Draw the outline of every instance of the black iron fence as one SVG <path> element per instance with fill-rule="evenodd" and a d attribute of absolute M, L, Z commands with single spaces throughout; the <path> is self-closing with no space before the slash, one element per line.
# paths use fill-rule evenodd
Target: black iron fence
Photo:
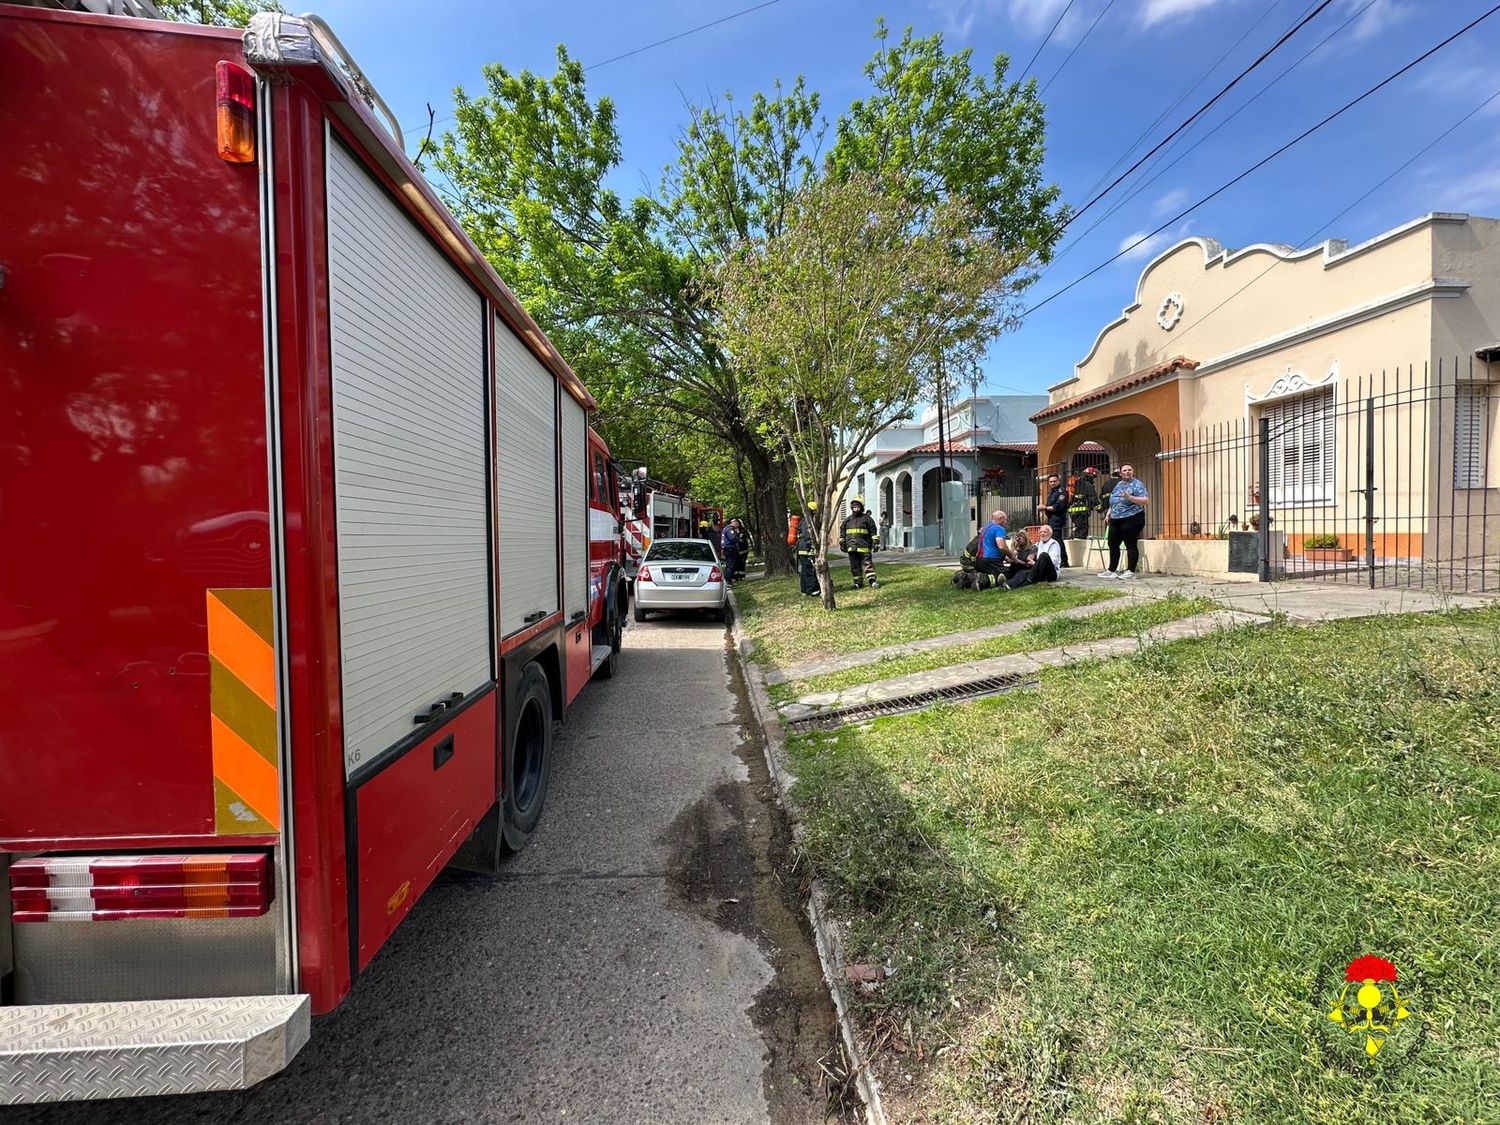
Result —
<path fill-rule="evenodd" d="M 1500 591 L 1500 372 L 1481 362 L 1461 360 L 1398 368 L 1346 378 L 1336 374 L 1314 381 L 1288 372 L 1263 398 L 1246 397 L 1241 417 L 1137 442 L 1137 447 L 1111 451 L 1121 463 L 1130 462 L 1150 494 L 1145 535 L 1152 569 L 1206 574 L 1236 570 L 1257 572 L 1262 579 L 1301 579 L 1474 592 Z M 1051 472 L 1081 488 L 1077 464 L 1043 466 L 1002 495 L 984 497 L 983 508 L 1006 507 L 1017 524 L 1033 524 Z M 1103 536 L 1105 516 L 1096 509 L 1088 514 L 1088 535 Z"/>

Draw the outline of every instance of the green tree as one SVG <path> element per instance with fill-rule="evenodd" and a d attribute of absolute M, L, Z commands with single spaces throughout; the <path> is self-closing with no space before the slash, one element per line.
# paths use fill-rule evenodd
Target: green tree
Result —
<path fill-rule="evenodd" d="M 854 102 L 839 120 L 830 159 L 836 175 L 863 173 L 879 178 L 892 192 L 929 206 L 952 196 L 962 197 L 977 214 L 977 228 L 988 233 L 1008 255 L 1024 248 L 1042 265 L 1049 261 L 1068 209 L 1059 204 L 1061 188 L 1043 181 L 1042 166 L 1045 153 L 1045 111 L 1032 80 L 1023 85 L 1007 81 L 1008 56 L 996 55 L 989 79 L 972 68 L 970 50 L 947 54 L 940 35 L 916 39 L 908 27 L 897 45 L 888 46 L 889 30 L 879 20 L 876 35 L 880 47 L 864 69 L 875 93 Z M 1034 274 L 1019 273 L 1011 278 L 1012 288 L 1034 281 Z"/>
<path fill-rule="evenodd" d="M 753 395 L 763 373 L 722 351 L 712 272 L 718 263 L 781 234 L 796 195 L 815 173 L 815 161 L 826 127 L 820 115 L 820 98 L 799 78 L 788 91 L 777 82 L 770 96 L 756 92 L 745 110 L 736 105 L 732 96 L 689 108 L 689 122 L 677 138 L 677 157 L 664 176 L 658 203 L 671 247 L 692 272 L 683 280 L 701 337 L 695 344 L 705 378 L 688 393 L 712 411 L 713 427 L 737 457 L 737 478 L 749 478 L 746 500 L 752 530 L 766 559 L 768 576 L 790 571 L 792 559 L 785 542 L 792 467 L 782 435 L 757 424 Z"/>
<path fill-rule="evenodd" d="M 549 79 L 524 71 L 515 75 L 496 63 L 485 68 L 486 93 L 474 98 L 457 91 L 454 130 L 444 135 L 434 162 L 449 180 L 448 200 L 466 229 L 601 400 L 600 428 L 618 454 L 650 461 L 657 476 L 678 457 L 657 455 L 689 435 L 715 437 L 746 462 L 754 511 L 752 526 L 765 546 L 771 574 L 790 569 L 784 541 L 788 470 L 751 422 L 742 380 L 718 345 L 716 312 L 704 301 L 706 269 L 752 227 L 760 202 L 744 188 L 720 196 L 744 152 L 759 160 L 754 147 L 721 152 L 717 140 L 734 125 L 710 116 L 684 134 L 673 182 L 681 185 L 668 205 L 640 197 L 627 205 L 604 182 L 620 160 L 618 132 L 610 99 L 588 100 L 582 68 L 559 47 L 557 73 Z M 756 112 L 774 120 L 778 111 L 765 99 L 757 99 Z"/>
<path fill-rule="evenodd" d="M 858 172 L 842 180 L 828 178 L 808 185 L 791 203 L 784 230 L 762 244 L 725 260 L 718 269 L 716 298 L 722 314 L 726 349 L 759 372 L 751 395 L 758 423 L 790 452 L 797 494 L 812 527 L 823 606 L 835 608 L 826 544 L 851 474 L 875 433 L 909 416 L 930 385 L 939 357 L 960 365 L 972 363 L 1005 322 L 1009 278 L 1019 261 L 997 248 L 978 211 L 956 195 L 926 207 L 890 190 L 874 178 Z"/>
<path fill-rule="evenodd" d="M 588 98 L 582 67 L 559 48 L 557 73 L 550 78 L 486 66 L 482 96 L 455 92 L 455 129 L 443 137 L 434 161 L 450 182 L 446 197 L 465 227 L 602 402 L 599 424 L 616 451 L 650 461 L 658 477 L 706 437 L 733 456 L 736 477 L 748 477 L 746 508 L 773 575 L 791 567 L 783 536 L 794 462 L 786 433 L 759 418 L 758 386 L 776 375 L 757 368 L 756 351 L 724 351 L 714 272 L 720 263 L 765 246 L 784 233 L 793 202 L 815 176 L 870 177 L 917 217 L 959 197 L 1007 260 L 1044 262 L 1050 255 L 1060 217 L 1057 187 L 1042 182 L 1044 116 L 1033 86 L 1005 82 L 1008 59 L 997 55 L 990 79 L 973 72 L 968 51 L 948 55 L 939 36 L 915 39 L 909 29 L 893 48 L 883 23 L 876 26 L 880 47 L 865 70 L 875 90 L 838 118 L 831 153 L 822 152 L 827 129 L 818 95 L 801 80 L 738 104 L 731 96 L 687 109 L 687 120 L 657 196 L 626 202 L 605 184 L 621 160 L 613 103 Z M 1020 266 L 1004 282 L 1013 294 L 1035 278 Z"/>
<path fill-rule="evenodd" d="M 164 18 L 177 21 L 224 27 L 247 27 L 253 15 L 263 11 L 281 13 L 286 10 L 275 0 L 156 0 L 156 6 Z"/>

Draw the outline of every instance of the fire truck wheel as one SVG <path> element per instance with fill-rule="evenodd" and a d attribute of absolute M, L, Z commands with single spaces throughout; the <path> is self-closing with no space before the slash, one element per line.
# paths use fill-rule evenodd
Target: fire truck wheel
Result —
<path fill-rule="evenodd" d="M 515 702 L 515 716 L 507 742 L 506 785 L 504 800 L 504 838 L 507 848 L 516 852 L 523 848 L 540 820 L 548 786 L 551 762 L 553 719 L 551 694 L 547 678 L 539 666 L 533 662 L 524 666 Z"/>
<path fill-rule="evenodd" d="M 613 678 L 618 668 L 622 627 L 620 605 L 616 603 L 611 607 L 606 625 L 606 637 L 610 647 L 610 653 L 598 667 L 594 674 L 595 678 L 602 680 Z"/>
<path fill-rule="evenodd" d="M 625 616 L 625 608 L 629 603 L 629 593 L 626 585 L 621 582 L 615 605 L 614 627 L 610 639 L 613 648 L 617 652 L 622 648 Z"/>

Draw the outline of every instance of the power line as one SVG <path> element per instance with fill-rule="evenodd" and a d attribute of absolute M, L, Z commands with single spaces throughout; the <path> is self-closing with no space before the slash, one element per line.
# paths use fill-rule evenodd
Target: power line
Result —
<path fill-rule="evenodd" d="M 1039 44 L 1021 74 L 1019 82 L 1023 83 L 1040 54 L 1072 7 L 1076 0 L 1069 0 L 1047 34 Z"/>
<path fill-rule="evenodd" d="M 762 2 L 688 29 L 678 33 L 584 67 L 585 73 L 611 64 L 731 21 L 782 2 L 782 0 L 764 0 Z M 450 114 L 436 120 L 433 124 L 444 124 L 455 119 L 456 114 Z M 416 127 L 403 126 L 403 130 Z"/>
<path fill-rule="evenodd" d="M 1346 20 L 1217 124 L 1176 156 L 1182 160 L 1230 122 L 1351 24 L 1379 0 L 1365 0 Z M 1049 272 L 1063 258 L 1091 233 L 1108 220 L 1146 188 L 1160 178 L 1162 171 L 1157 171 L 1173 153 L 1170 148 L 1160 154 L 1141 180 L 1057 254 L 1042 273 Z"/>
<path fill-rule="evenodd" d="M 1486 98 L 1331 218 L 1298 243 L 1298 250 L 1304 249 L 1333 225 L 1421 158 L 1500 97 L 1500 88 Z M 1268 266 L 1207 311 L 1152 354 L 1152 358 L 1157 358 L 1168 349 L 1177 349 L 1183 336 L 1200 326 L 1212 315 L 1279 265 L 1282 259 L 1277 258 Z"/>
<path fill-rule="evenodd" d="M 1117 0 L 1108 0 L 1105 6 L 1096 17 L 1084 34 L 1073 46 L 1068 54 L 1054 71 L 1041 88 L 1040 93 L 1044 94 L 1049 87 L 1071 60 L 1103 18 L 1114 5 Z"/>
<path fill-rule="evenodd" d="M 1498 4 L 1468 24 L 1275 150 L 1257 162 L 1148 233 L 1144 234 L 1109 258 L 1023 312 L 1022 317 L 1036 311 L 1114 262 L 1139 245 L 1165 230 L 1287 151 L 1329 123 L 1403 75 L 1496 13 L 1500 8 Z"/>
<path fill-rule="evenodd" d="M 1164 107 L 1157 115 L 1112 162 L 1087 190 L 1084 194 L 1091 197 L 1105 183 L 1108 178 L 1173 110 L 1184 102 L 1260 25 L 1280 4 L 1283 0 L 1276 0 L 1273 4 L 1263 7 L 1260 14 L 1194 81 L 1184 88 L 1173 101 Z"/>
<path fill-rule="evenodd" d="M 1137 168 L 1188 127 L 1318 15 L 1331 4 L 1334 0 L 1321 0 L 1314 9 L 1303 17 L 1217 93 L 1108 185 L 1069 217 L 1060 230 L 1064 230 L 1102 199 Z"/>
<path fill-rule="evenodd" d="M 585 71 L 593 70 L 622 60 L 699 32 L 722 24 L 781 2 L 781 0 L 765 0 L 763 2 L 665 38 L 584 67 Z"/>

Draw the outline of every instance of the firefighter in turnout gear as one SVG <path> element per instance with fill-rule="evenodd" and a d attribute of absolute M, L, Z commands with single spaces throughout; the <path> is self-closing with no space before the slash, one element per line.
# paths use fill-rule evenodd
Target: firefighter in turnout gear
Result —
<path fill-rule="evenodd" d="M 1096 485 L 1097 469 L 1093 466 L 1088 466 L 1076 480 L 1068 511 L 1072 526 L 1072 537 L 1076 539 L 1088 539 L 1090 514 L 1098 503 L 1098 495 Z"/>
<path fill-rule="evenodd" d="M 811 528 L 811 519 L 793 515 L 792 520 L 792 533 L 789 537 L 789 543 L 794 543 L 799 569 L 800 590 L 803 595 L 814 596 L 819 594 L 820 590 L 815 568 L 816 547 Z M 808 501 L 809 514 L 817 511 L 817 501 Z"/>
<path fill-rule="evenodd" d="M 867 578 L 872 588 L 878 588 L 872 554 L 879 546 L 879 530 L 875 520 L 866 512 L 862 501 L 857 499 L 850 502 L 850 514 L 842 523 L 840 529 L 840 547 L 848 554 L 855 589 L 862 588 Z"/>

